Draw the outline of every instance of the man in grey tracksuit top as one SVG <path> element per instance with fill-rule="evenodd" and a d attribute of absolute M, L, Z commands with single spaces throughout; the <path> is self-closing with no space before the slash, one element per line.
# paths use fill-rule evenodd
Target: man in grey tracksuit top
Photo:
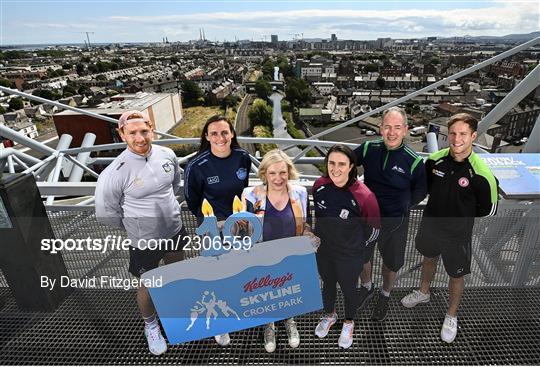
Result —
<path fill-rule="evenodd" d="M 119 119 L 118 132 L 123 141 L 127 142 L 127 147 L 101 174 L 97 183 L 95 195 L 95 207 L 97 220 L 102 223 L 125 229 L 131 244 L 129 272 L 138 278 L 143 273 L 157 267 L 162 258 L 166 264 L 183 259 L 183 241 L 187 237 L 180 218 L 181 210 L 175 195 L 180 189 L 180 174 L 177 158 L 171 149 L 152 144 L 154 131 L 152 123 L 146 114 L 138 111 L 126 111 Z M 158 355 L 167 351 L 167 345 L 161 333 L 153 303 L 145 286 L 141 282 L 137 291 L 137 303 L 145 322 L 145 333 L 151 353 Z M 174 249 L 163 245 L 156 249 L 151 249 L 154 244 L 146 241 L 160 239 L 166 240 L 171 239 L 180 246 Z"/>
<path fill-rule="evenodd" d="M 182 225 L 180 216 L 181 210 L 175 195 L 181 188 L 178 162 L 174 152 L 168 148 L 154 145 L 145 157 L 132 152 L 129 148 L 123 151 L 100 175 L 96 189 L 96 214 L 99 221 L 116 227 L 125 228 L 132 245 L 137 248 L 144 250 L 147 240 L 152 239 L 168 239 L 180 232 Z M 142 275 L 138 272 L 135 276 Z"/>

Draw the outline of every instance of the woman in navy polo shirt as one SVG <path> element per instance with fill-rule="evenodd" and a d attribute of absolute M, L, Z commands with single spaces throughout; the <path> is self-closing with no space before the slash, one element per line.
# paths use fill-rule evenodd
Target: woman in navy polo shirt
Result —
<path fill-rule="evenodd" d="M 380 212 L 375 196 L 367 187 L 357 179 L 357 171 L 354 152 L 345 145 L 338 144 L 329 149 L 325 159 L 327 173 L 313 184 L 313 194 L 316 222 L 315 233 L 322 241 L 316 255 L 318 270 L 323 282 L 323 304 L 325 313 L 316 328 L 315 333 L 320 339 L 326 337 L 331 327 L 338 320 L 335 310 L 336 284 L 339 284 L 344 297 L 345 309 L 345 317 L 338 345 L 343 348 L 349 348 L 353 341 L 354 317 L 359 304 L 358 295 L 356 291 L 359 273 L 358 264 L 362 262 L 367 252 L 365 248 L 377 238 L 380 225 Z"/>
<path fill-rule="evenodd" d="M 196 156 L 187 166 L 184 173 L 184 192 L 186 201 L 190 210 L 197 218 L 200 224 L 203 217 L 201 210 L 203 200 L 207 199 L 220 223 L 232 214 L 232 204 L 235 196 L 240 197 L 244 188 L 248 186 L 251 161 L 248 153 L 240 147 L 232 123 L 223 116 L 216 115 L 209 118 L 203 128 L 199 150 Z M 219 345 L 227 345 L 231 342 L 228 334 L 214 336 Z"/>

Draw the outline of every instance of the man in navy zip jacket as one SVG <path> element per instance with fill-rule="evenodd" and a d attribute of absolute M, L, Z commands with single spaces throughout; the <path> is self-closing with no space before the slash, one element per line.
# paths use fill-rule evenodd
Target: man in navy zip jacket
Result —
<path fill-rule="evenodd" d="M 403 266 L 406 247 L 410 207 L 417 204 L 425 198 L 427 190 L 425 169 L 423 159 L 403 142 L 407 132 L 407 116 L 401 108 L 393 107 L 383 113 L 381 129 L 382 140 L 366 141 L 355 149 L 357 164 L 364 167 L 364 183 L 376 196 L 381 211 L 381 232 L 377 241 L 378 246 L 383 262 L 382 272 L 383 278 L 383 285 L 371 318 L 375 320 L 382 321 L 386 318 L 391 291 L 398 271 Z M 371 260 L 372 256 L 368 256 L 361 275 L 362 286 L 360 290 L 361 308 L 373 297 L 374 291 L 371 279 Z M 373 255 L 374 244 L 371 249 Z"/>

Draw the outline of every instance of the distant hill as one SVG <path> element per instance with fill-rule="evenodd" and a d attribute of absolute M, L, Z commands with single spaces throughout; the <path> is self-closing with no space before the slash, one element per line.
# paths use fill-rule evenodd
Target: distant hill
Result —
<path fill-rule="evenodd" d="M 503 36 L 470 36 L 468 35 L 460 37 L 453 37 L 437 38 L 440 39 L 450 39 L 461 38 L 473 41 L 485 42 L 502 41 L 508 41 L 525 42 L 531 40 L 535 38 L 540 37 L 540 31 L 536 31 L 531 33 L 523 34 L 511 34 Z"/>
<path fill-rule="evenodd" d="M 502 38 L 508 40 L 514 40 L 527 41 L 535 38 L 540 37 L 540 31 L 535 31 L 537 32 L 533 32 L 526 34 L 512 34 L 501 37 Z"/>
<path fill-rule="evenodd" d="M 525 42 L 531 40 L 535 38 L 540 37 L 540 31 L 536 31 L 526 34 L 511 34 L 503 36 L 470 36 L 472 35 L 445 37 L 437 37 L 438 40 L 443 40 L 464 39 L 472 41 L 483 42 L 509 41 L 521 42 Z M 330 42 L 330 39 L 320 38 L 304 38 L 303 40 L 306 42 L 321 42 L 324 40 Z M 341 42 L 344 39 L 340 39 Z"/>

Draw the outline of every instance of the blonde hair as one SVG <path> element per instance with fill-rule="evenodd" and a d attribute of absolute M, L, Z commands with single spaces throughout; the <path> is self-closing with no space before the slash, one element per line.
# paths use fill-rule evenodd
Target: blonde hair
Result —
<path fill-rule="evenodd" d="M 266 186 L 267 183 L 266 174 L 268 167 L 276 163 L 285 162 L 287 166 L 288 172 L 288 177 L 290 180 L 294 180 L 298 178 L 299 174 L 289 156 L 288 156 L 282 151 L 278 149 L 274 149 L 265 154 L 263 158 L 259 167 L 258 176 Z"/>

